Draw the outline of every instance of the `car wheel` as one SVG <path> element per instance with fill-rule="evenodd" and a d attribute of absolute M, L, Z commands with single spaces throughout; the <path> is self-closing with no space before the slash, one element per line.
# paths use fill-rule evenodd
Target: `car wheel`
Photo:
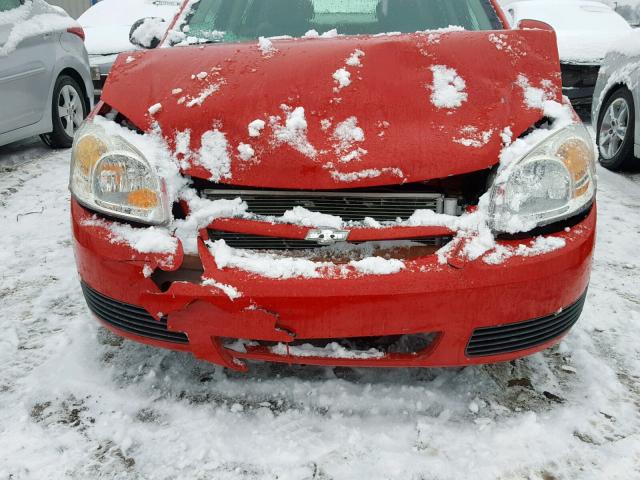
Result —
<path fill-rule="evenodd" d="M 635 108 L 632 94 L 625 88 L 621 88 L 614 93 L 605 104 L 601 112 L 597 128 L 598 143 L 600 156 L 600 163 L 606 168 L 612 170 L 619 170 L 630 166 L 634 159 L 635 117 Z"/>
<path fill-rule="evenodd" d="M 61 75 L 56 81 L 54 88 L 52 102 L 52 116 L 53 132 L 41 136 L 44 142 L 53 148 L 68 148 L 72 146 L 74 134 L 88 114 L 86 102 L 82 93 L 82 89 L 74 79 L 65 75 Z"/>

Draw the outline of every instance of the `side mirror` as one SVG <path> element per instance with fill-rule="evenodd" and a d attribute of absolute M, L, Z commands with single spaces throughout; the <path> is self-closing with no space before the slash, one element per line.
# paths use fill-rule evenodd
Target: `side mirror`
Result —
<path fill-rule="evenodd" d="M 555 32 L 554 28 L 550 25 L 544 22 L 536 20 L 530 19 L 523 19 L 518 23 L 517 28 L 521 30 L 531 29 L 538 30 L 543 30 L 548 31 Z"/>
<path fill-rule="evenodd" d="M 163 18 L 155 17 L 149 17 L 137 20 L 131 27 L 129 35 L 129 39 L 132 44 L 145 49 L 152 49 L 157 47 L 166 33 L 168 27 L 167 23 Z"/>

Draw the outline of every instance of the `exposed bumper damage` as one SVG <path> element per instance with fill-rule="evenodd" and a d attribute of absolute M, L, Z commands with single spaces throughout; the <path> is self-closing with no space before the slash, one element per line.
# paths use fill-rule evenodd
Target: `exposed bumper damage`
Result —
<path fill-rule="evenodd" d="M 434 253 L 405 260 L 406 269 L 390 275 L 351 274 L 338 277 L 271 279 L 233 268 L 219 269 L 202 236 L 198 241 L 198 256 L 185 256 L 180 245 L 174 254 L 141 254 L 126 245 L 113 243 L 108 230 L 101 225 L 85 223 L 94 215 L 73 201 L 72 214 L 75 249 L 80 276 L 95 298 L 88 303 L 101 322 L 118 334 L 137 341 L 161 347 L 192 352 L 197 357 L 237 370 L 246 370 L 245 359 L 293 363 L 344 366 L 401 367 L 459 366 L 511 360 L 547 348 L 560 339 L 573 324 L 572 317 L 562 316 L 564 308 L 578 315 L 588 285 L 595 235 L 596 207 L 576 226 L 552 235 L 567 242 L 565 248 L 536 256 L 514 256 L 497 265 L 458 258 L 452 253 L 448 263 L 440 263 Z M 504 353 L 469 356 L 467 349 L 474 332 L 482 334 L 484 328 L 513 324 L 507 331 L 511 348 L 503 349 Z M 498 241 L 507 248 L 530 243 L 533 239 Z M 495 337 L 498 344 L 505 336 L 498 332 Z M 537 319 L 540 323 L 515 325 Z M 152 335 L 144 329 L 150 325 Z"/>

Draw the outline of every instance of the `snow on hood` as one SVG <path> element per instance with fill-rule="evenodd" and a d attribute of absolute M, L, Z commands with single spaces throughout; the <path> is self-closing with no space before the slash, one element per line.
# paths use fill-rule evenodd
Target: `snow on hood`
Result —
<path fill-rule="evenodd" d="M 78 20 L 86 33 L 85 47 L 90 55 L 105 55 L 124 52 L 139 49 L 129 42 L 129 35 L 132 25 L 138 20 L 149 17 L 163 18 L 167 23 L 167 27 L 179 9 L 180 2 L 176 1 L 174 5 L 157 4 L 151 0 L 102 0 L 84 13 Z"/>
<path fill-rule="evenodd" d="M 272 40 L 273 48 L 266 57 L 258 42 L 170 48 L 135 53 L 133 58 L 118 60 L 104 90 L 103 100 L 145 131 L 157 124 L 171 147 L 176 151 L 186 174 L 228 184 L 261 187 L 323 189 L 349 188 L 419 181 L 485 169 L 497 164 L 502 145 L 501 133 L 508 127 L 517 137 L 541 118 L 541 110 L 531 107 L 519 82 L 523 75 L 550 100 L 562 101 L 555 36 L 550 31 L 525 31 L 425 33 L 388 36 Z"/>

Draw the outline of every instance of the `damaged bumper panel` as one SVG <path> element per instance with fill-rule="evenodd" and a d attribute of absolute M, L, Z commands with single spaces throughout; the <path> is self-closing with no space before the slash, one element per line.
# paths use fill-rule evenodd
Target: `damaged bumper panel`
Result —
<path fill-rule="evenodd" d="M 73 201 L 72 214 L 76 256 L 85 296 L 92 312 L 106 327 L 126 338 L 164 348 L 191 352 L 197 357 L 237 370 L 246 370 L 245 359 L 302 364 L 383 367 L 450 367 L 506 361 L 541 351 L 559 341 L 579 319 L 588 285 L 595 235 L 596 207 L 576 226 L 552 235 L 565 241 L 566 247 L 538 255 L 509 257 L 498 265 L 482 260 L 441 263 L 431 249 L 405 260 L 405 269 L 388 275 L 348 275 L 335 277 L 272 279 L 231 268 L 218 269 L 212 255 L 200 238 L 198 256 L 185 256 L 180 245 L 173 254 L 141 254 L 126 245 L 114 243 L 109 229 L 91 220 L 94 215 Z M 501 246 L 514 248 L 530 240 L 501 240 Z"/>

